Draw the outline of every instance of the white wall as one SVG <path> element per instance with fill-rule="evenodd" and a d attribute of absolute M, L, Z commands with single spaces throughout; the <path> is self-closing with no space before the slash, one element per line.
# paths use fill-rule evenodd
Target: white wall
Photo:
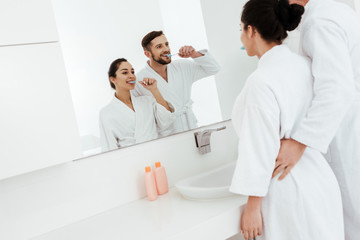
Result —
<path fill-rule="evenodd" d="M 172 53 L 177 53 L 178 49 L 185 45 L 192 45 L 196 50 L 207 49 L 212 53 L 208 45 L 208 40 L 207 38 L 200 0 L 184 0 L 180 1 L 176 0 L 159 0 L 164 26 L 165 33 L 169 41 Z M 221 113 L 214 75 L 197 81 L 193 84 L 191 97 L 194 102 L 193 109 L 198 121 L 198 126 L 202 126 L 221 121 L 223 120 Z M 174 56 L 174 61 L 180 57 Z M 218 57 L 214 54 L 215 59 Z"/>
<path fill-rule="evenodd" d="M 67 82 L 60 48 L 58 43 L 50 43 L 46 44 L 20 45 L 9 47 L 0 47 L 0 64 L 3 68 L 0 72 L 0 107 L 2 115 L 0 119 L 0 179 L 31 171 L 67 161 L 72 160 L 81 156 L 81 149 L 69 88 Z"/>
<path fill-rule="evenodd" d="M 57 41 L 56 26 L 54 20 L 50 0 L 17 0 L 13 1 L 5 0 L 0 3 L 0 30 L 1 34 L 0 47 L 0 109 L 1 113 L 0 124 L 0 179 L 62 163 L 79 157 L 81 153 L 80 143 L 68 85 L 62 55 Z"/>
<path fill-rule="evenodd" d="M 107 72 L 112 61 L 118 58 L 124 57 L 134 66 L 135 72 L 140 70 L 144 65 L 146 61 L 141 45 L 141 41 L 143 36 L 152 30 L 163 29 L 163 25 L 158 0 L 139 0 L 127 1 L 111 0 L 95 1 L 79 0 L 75 1 L 69 0 L 53 0 L 55 16 L 57 25 L 71 91 L 78 125 L 81 136 L 91 135 L 99 138 L 98 114 L 101 108 L 108 104 L 114 93 L 110 86 L 107 75 Z"/>
<path fill-rule="evenodd" d="M 246 52 L 240 49 L 242 45 L 240 39 L 240 18 L 242 7 L 245 1 L 234 0 L 218 1 L 213 1 L 201 0 L 201 2 L 208 41 L 210 49 L 216 57 L 222 67 L 221 71 L 216 76 L 216 83 L 223 119 L 230 119 L 233 105 L 237 96 L 240 92 L 248 76 L 253 72 L 257 65 L 257 59 L 254 57 L 251 58 L 247 56 Z"/>
<path fill-rule="evenodd" d="M 359 14 L 360 12 L 360 0 L 354 0 L 355 11 L 356 10 Z"/>
<path fill-rule="evenodd" d="M 211 138 L 212 152 L 201 156 L 195 146 L 193 131 L 183 133 L 142 144 L 77 161 L 7 179 L 0 182 L 0 239 L 13 240 L 27 239 L 75 222 L 120 205 L 136 200 L 145 196 L 145 191 L 143 175 L 145 165 L 154 165 L 154 161 L 160 161 L 166 169 L 170 186 L 179 180 L 192 175 L 209 170 L 230 161 L 236 160 L 237 152 L 237 138 L 230 121 L 214 124 L 211 128 L 227 126 L 225 130 L 213 133 Z"/>
<path fill-rule="evenodd" d="M 56 42 L 58 39 L 51 3 L 49 0 L 1 0 L 0 7 L 0 27 L 1 33 L 0 42 L 0 46 L 5 46 L 21 44 L 41 43 L 48 42 Z"/>

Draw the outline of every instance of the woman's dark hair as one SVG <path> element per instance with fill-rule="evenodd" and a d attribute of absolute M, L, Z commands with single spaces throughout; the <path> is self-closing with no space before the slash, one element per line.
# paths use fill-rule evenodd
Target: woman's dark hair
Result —
<path fill-rule="evenodd" d="M 111 63 L 111 64 L 108 71 L 108 75 L 110 84 L 112 88 L 116 90 L 114 83 L 111 82 L 110 77 L 114 77 L 115 79 L 116 75 L 116 71 L 117 71 L 119 67 L 122 62 L 126 62 L 128 61 L 124 58 L 120 58 L 115 60 Z"/>
<path fill-rule="evenodd" d="M 259 32 L 263 39 L 269 42 L 274 42 L 281 43 L 288 36 L 287 31 L 291 31 L 295 29 L 299 24 L 301 20 L 301 17 L 304 12 L 304 7 L 296 4 L 289 5 L 288 0 L 249 0 L 245 5 L 242 13 L 241 20 L 244 25 L 245 31 L 249 25 L 255 28 Z"/>
<path fill-rule="evenodd" d="M 141 43 L 144 50 L 148 50 L 148 51 L 150 50 L 148 46 L 151 42 L 151 41 L 157 37 L 161 36 L 162 34 L 163 36 L 163 31 L 154 31 L 150 32 L 144 36 Z"/>

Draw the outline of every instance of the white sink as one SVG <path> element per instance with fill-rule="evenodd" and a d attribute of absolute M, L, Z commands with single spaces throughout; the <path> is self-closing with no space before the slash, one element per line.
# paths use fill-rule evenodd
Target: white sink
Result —
<path fill-rule="evenodd" d="M 231 183 L 234 170 L 235 169 L 236 161 L 234 161 L 211 171 L 190 177 L 186 179 L 182 180 L 175 184 L 175 186 L 182 195 L 185 198 L 193 200 L 207 200 L 225 198 L 231 197 L 235 195 L 235 194 L 229 192 L 229 188 Z"/>

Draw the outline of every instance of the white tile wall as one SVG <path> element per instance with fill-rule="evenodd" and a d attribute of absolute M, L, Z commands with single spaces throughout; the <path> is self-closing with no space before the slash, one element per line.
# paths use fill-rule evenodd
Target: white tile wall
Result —
<path fill-rule="evenodd" d="M 50 42 L 58 41 L 58 36 L 55 23 L 51 2 L 50 0 L 1 0 L 0 5 L 0 30 L 1 34 L 0 41 L 0 46 L 23 44 Z"/>
<path fill-rule="evenodd" d="M 72 160 L 81 156 L 81 149 L 79 137 L 64 65 L 59 43 L 21 45 L 6 47 L 0 47 L 0 110 L 3 117 L 0 118 L 0 160 L 0 179 L 1 179 Z"/>

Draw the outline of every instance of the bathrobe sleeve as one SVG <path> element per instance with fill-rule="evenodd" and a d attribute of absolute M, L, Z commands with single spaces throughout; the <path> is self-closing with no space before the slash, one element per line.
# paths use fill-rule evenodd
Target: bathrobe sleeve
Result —
<path fill-rule="evenodd" d="M 325 153 L 326 153 L 329 145 L 334 136 L 351 104 L 355 95 L 355 84 L 346 35 L 343 30 L 333 23 L 322 20 L 314 25 L 307 27 L 310 29 L 304 33 L 302 46 L 304 53 L 312 59 L 312 71 L 314 78 L 314 98 L 305 118 L 301 122 L 299 127 L 291 137 L 301 143 Z"/>
<path fill-rule="evenodd" d="M 116 149 L 118 148 L 117 144 L 117 140 L 112 131 L 109 125 L 106 121 L 105 117 L 100 113 L 99 125 L 100 131 L 100 142 L 102 150 L 103 151 L 107 151 L 111 150 Z"/>
<path fill-rule="evenodd" d="M 194 81 L 213 75 L 214 75 L 220 71 L 220 66 L 213 56 L 206 50 L 200 50 L 199 52 L 205 55 L 197 58 L 194 58 L 193 70 L 193 77 Z"/>
<path fill-rule="evenodd" d="M 275 165 L 276 158 L 280 147 L 280 138 L 279 136 L 280 124 L 279 120 L 280 116 L 280 111 L 275 97 L 270 89 L 264 85 L 258 84 L 258 86 L 251 84 L 251 86 L 247 86 L 244 93 L 237 98 L 234 106 L 232 118 L 233 124 L 239 138 L 238 149 L 238 155 L 237 164 L 234 173 L 230 191 L 239 194 L 251 196 L 258 196 L 262 197 L 267 194 L 272 175 Z"/>
<path fill-rule="evenodd" d="M 165 107 L 158 103 L 156 101 L 153 97 L 153 110 L 156 123 L 160 131 L 162 131 L 166 129 L 172 125 L 176 119 L 176 115 L 174 106 L 169 102 L 167 102 L 169 106 L 171 111 L 168 111 Z"/>

